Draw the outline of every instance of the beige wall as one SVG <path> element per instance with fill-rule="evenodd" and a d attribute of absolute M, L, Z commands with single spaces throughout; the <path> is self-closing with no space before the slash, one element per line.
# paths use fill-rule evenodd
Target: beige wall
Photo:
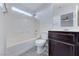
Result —
<path fill-rule="evenodd" d="M 6 39 L 5 34 L 5 29 L 4 25 L 5 25 L 4 21 L 5 21 L 3 16 L 4 15 L 0 14 L 0 56 L 3 55 L 5 55 L 6 41 L 5 37 Z"/>
<path fill-rule="evenodd" d="M 6 31 L 6 35 L 7 47 L 10 47 L 15 45 L 22 41 L 25 41 L 30 39 L 36 37 L 38 32 L 39 32 L 39 24 L 38 20 L 37 20 L 33 17 L 23 16 L 16 14 L 16 17 L 15 14 L 12 14 L 8 13 L 6 14 L 5 14 L 4 18 L 5 22 L 6 26 L 5 24 Z M 37 30 L 37 34 L 36 32 Z"/>

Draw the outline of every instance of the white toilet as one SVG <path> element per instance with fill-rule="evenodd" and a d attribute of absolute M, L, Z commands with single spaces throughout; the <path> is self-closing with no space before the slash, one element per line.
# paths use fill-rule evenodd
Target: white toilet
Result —
<path fill-rule="evenodd" d="M 48 38 L 48 33 L 44 32 L 42 33 L 41 34 L 41 38 L 36 40 L 35 43 L 37 50 L 37 54 L 41 54 L 45 49 L 45 45 Z"/>

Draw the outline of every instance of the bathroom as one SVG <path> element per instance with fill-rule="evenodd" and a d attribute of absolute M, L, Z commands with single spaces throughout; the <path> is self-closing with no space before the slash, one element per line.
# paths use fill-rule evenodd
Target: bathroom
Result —
<path fill-rule="evenodd" d="M 3 47 L 1 47 L 1 50 L 5 51 L 1 53 L 0 51 L 1 56 L 2 55 L 13 56 L 20 55 L 26 52 L 26 54 L 28 50 L 33 48 L 34 46 L 36 50 L 35 43 L 35 41 L 40 38 L 41 38 L 41 32 L 46 32 L 46 34 L 48 30 L 50 25 L 49 26 L 50 22 L 48 19 L 49 19 L 53 16 L 49 15 L 45 15 L 45 16 L 43 15 L 44 13 L 47 14 L 49 13 L 48 10 L 50 11 L 50 14 L 52 14 L 51 11 L 52 13 L 52 8 L 50 3 L 7 3 L 2 5 L 7 5 L 3 7 L 7 7 L 1 11 L 1 15 L 0 16 L 2 18 L 0 18 L 2 22 L 0 23 L 2 23 L 1 26 L 3 23 L 3 27 L 2 30 L 4 30 L 0 32 L 2 32 L 4 37 L 3 36 L 4 42 L 2 39 L 3 44 L 4 43 Z M 19 10 L 27 11 L 26 12 L 26 14 L 24 14 L 20 12 L 16 11 Z M 38 13 L 38 15 L 34 16 L 32 15 L 36 15 L 34 14 Z M 43 23 L 43 27 L 42 25 Z"/>
<path fill-rule="evenodd" d="M 79 26 L 78 28 L 79 24 L 78 16 L 79 10 L 79 4 L 73 3 L 1 3 L 0 6 L 0 25 L 1 23 L 0 28 L 1 28 L 0 31 L 1 38 L 0 43 L 1 47 L 0 45 L 0 56 L 49 56 L 53 54 L 48 52 L 50 52 L 49 49 L 50 51 L 50 46 L 49 46 L 51 42 L 49 41 L 50 37 L 50 32 L 48 31 L 58 31 L 62 32 L 60 31 L 67 32 L 78 32 Z M 77 33 L 73 34 L 76 35 L 76 34 Z M 66 20 L 67 19 L 69 20 Z"/>

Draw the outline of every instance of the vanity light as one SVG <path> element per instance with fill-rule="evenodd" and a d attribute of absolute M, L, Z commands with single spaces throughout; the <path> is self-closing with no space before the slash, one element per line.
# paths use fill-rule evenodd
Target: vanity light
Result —
<path fill-rule="evenodd" d="M 33 15 L 20 9 L 19 9 L 15 7 L 10 8 L 14 11 L 18 12 L 25 15 L 32 16 L 33 16 Z"/>

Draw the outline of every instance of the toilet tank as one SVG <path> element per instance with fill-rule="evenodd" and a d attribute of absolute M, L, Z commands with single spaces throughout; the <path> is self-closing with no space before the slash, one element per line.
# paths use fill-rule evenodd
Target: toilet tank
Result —
<path fill-rule="evenodd" d="M 44 39 L 46 39 L 47 41 L 48 37 L 48 32 L 42 32 L 41 34 L 41 38 Z"/>

